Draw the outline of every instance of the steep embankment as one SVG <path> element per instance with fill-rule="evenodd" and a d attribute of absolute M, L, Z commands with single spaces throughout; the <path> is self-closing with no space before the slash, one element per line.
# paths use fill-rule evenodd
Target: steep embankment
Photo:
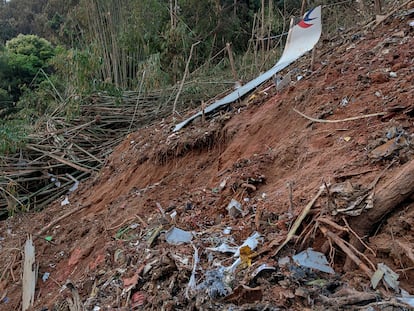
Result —
<path fill-rule="evenodd" d="M 379 185 L 413 157 L 412 146 L 414 89 L 413 48 L 413 27 L 408 26 L 407 17 L 397 17 L 373 30 L 345 35 L 333 42 L 325 40 L 318 51 L 315 71 L 307 73 L 308 60 L 301 60 L 301 81 L 293 80 L 290 86 L 277 94 L 270 83 L 241 103 L 233 105 L 229 111 L 218 113 L 211 119 L 198 121 L 178 133 L 171 134 L 172 120 L 161 122 L 128 136 L 113 153 L 104 169 L 69 196 L 70 205 L 61 208 L 60 202 L 37 214 L 20 215 L 1 224 L 1 265 L 6 271 L 0 279 L 0 294 L 6 290 L 7 303 L 0 303 L 0 310 L 11 310 L 18 307 L 21 295 L 20 267 L 22 258 L 19 250 L 27 233 L 40 234 L 34 236 L 40 275 L 51 273 L 46 281 L 38 280 L 35 310 L 61 302 L 62 310 L 79 294 L 88 311 L 97 306 L 106 310 L 137 307 L 148 310 L 219 308 L 232 304 L 264 310 L 280 307 L 299 310 L 312 305 L 331 304 L 333 309 L 342 307 L 340 300 L 332 298 L 344 284 L 357 291 L 369 286 L 369 278 L 358 270 L 343 271 L 346 255 L 327 241 L 317 229 L 316 216 L 325 215 L 345 231 L 337 233 L 346 240 L 350 238 L 342 217 L 353 218 L 341 214 L 330 216 L 333 211 L 341 207 L 334 191 L 323 194 L 298 232 L 300 236 L 282 250 L 281 256 L 299 252 L 309 246 L 326 252 L 338 277 L 318 276 L 328 282 L 316 288 L 305 284 L 312 276 L 294 277 L 292 271 L 286 273 L 272 254 L 285 238 L 294 219 L 324 184 L 350 186 L 349 195 L 341 202 L 346 205 L 380 175 Z M 367 242 L 377 255 L 364 251 L 372 263 L 384 262 L 400 274 L 401 287 L 413 293 L 413 254 L 403 250 L 414 246 L 414 237 L 410 228 L 413 224 L 414 212 L 410 202 L 404 202 L 378 229 Z M 212 277 L 205 272 L 221 265 L 228 266 L 233 262 L 231 256 L 219 255 L 208 250 L 224 241 L 238 245 L 256 230 L 263 236 L 257 249 L 258 255 L 252 257 L 253 266 L 237 270 L 228 285 L 235 291 L 227 297 L 231 289 L 219 288 L 213 294 L 209 288 L 220 285 L 203 283 Z M 174 226 L 194 232 L 193 242 L 199 257 L 195 275 L 198 286 L 185 291 L 193 269 L 194 247 L 188 244 L 176 246 L 167 243 L 163 232 Z M 242 203 L 243 212 L 234 218 L 225 209 L 232 198 Z M 275 272 L 269 271 L 259 279 L 251 276 L 251 272 L 262 263 L 278 268 Z M 297 113 L 293 108 L 313 118 L 333 121 L 357 117 L 353 120 L 329 123 L 312 121 Z M 387 291 L 370 295 L 367 303 L 387 296 Z M 60 291 L 68 279 L 74 288 Z M 71 211 L 77 211 L 57 221 L 59 217 Z M 53 237 L 50 243 L 43 239 L 45 235 Z M 378 116 L 365 117 L 374 113 L 384 113 Z M 390 247 L 391 242 L 402 247 Z M 217 296 L 227 296 L 218 301 Z"/>

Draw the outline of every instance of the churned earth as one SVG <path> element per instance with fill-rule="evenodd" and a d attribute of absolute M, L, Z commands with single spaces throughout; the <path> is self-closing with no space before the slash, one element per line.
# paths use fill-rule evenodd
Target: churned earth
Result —
<path fill-rule="evenodd" d="M 21 309 L 23 247 L 28 234 L 33 236 L 39 275 L 36 288 L 34 310 L 382 310 L 409 310 L 408 306 L 394 298 L 401 296 L 383 282 L 373 289 L 366 269 L 356 264 L 332 236 L 325 235 L 327 230 L 346 243 L 352 251 L 373 273 L 382 262 L 399 275 L 400 288 L 414 295 L 414 232 L 414 204 L 410 196 L 414 189 L 407 188 L 408 197 L 387 212 L 362 235 L 358 225 L 371 220 L 366 213 L 377 207 L 375 198 L 396 175 L 413 161 L 414 127 L 414 28 L 408 24 L 414 17 L 399 15 L 390 18 L 376 27 L 340 34 L 334 39 L 323 38 L 317 49 L 314 70 L 309 72 L 310 58 L 306 57 L 292 66 L 301 69 L 293 75 L 290 85 L 280 91 L 270 82 L 226 110 L 196 121 L 179 132 L 171 132 L 175 119 L 163 120 L 126 137 L 109 158 L 104 168 L 69 195 L 70 205 L 60 206 L 63 198 L 39 213 L 20 214 L 0 223 L 0 311 Z M 335 274 L 304 268 L 289 259 L 309 247 L 324 253 Z M 233 269 L 225 269 L 236 261 L 237 256 L 212 250 L 224 243 L 238 247 L 256 232 L 260 234 L 255 247 L 240 249 L 241 264 Z M 176 245 L 167 240 L 167 232 L 174 227 L 193 233 L 191 242 Z M 314 197 L 315 201 L 285 246 L 279 249 L 302 212 Z M 227 208 L 232 199 L 240 203 L 240 210 Z M 362 247 L 353 243 L 356 235 L 366 244 Z M 359 204 L 347 208 L 360 198 Z"/>

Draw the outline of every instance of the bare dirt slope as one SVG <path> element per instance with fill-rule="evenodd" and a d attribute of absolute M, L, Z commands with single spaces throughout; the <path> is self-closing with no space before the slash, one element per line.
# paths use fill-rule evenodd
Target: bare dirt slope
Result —
<path fill-rule="evenodd" d="M 60 201 L 41 212 L 15 216 L 0 224 L 0 310 L 16 310 L 20 308 L 22 277 L 22 247 L 28 233 L 33 234 L 39 273 L 33 310 L 82 310 L 76 306 L 82 304 L 86 310 L 329 310 L 361 308 L 365 310 L 402 310 L 406 307 L 394 299 L 395 292 L 381 283 L 374 291 L 370 286 L 369 272 L 356 266 L 334 239 L 323 234 L 327 230 L 343 241 L 356 240 L 346 223 L 357 224 L 356 218 L 368 222 L 369 200 L 375 197 L 385 184 L 413 160 L 414 69 L 413 28 L 408 25 L 409 16 L 391 18 L 375 29 L 351 34 L 339 34 L 335 41 L 324 40 L 316 57 L 316 68 L 312 73 L 300 71 L 304 78 L 276 94 L 271 82 L 245 100 L 205 121 L 199 120 L 177 133 L 171 133 L 172 120 L 163 121 L 128 136 L 110 157 L 104 169 L 69 196 L 70 204 L 62 207 Z M 414 232 L 414 209 L 410 197 L 384 214 L 361 238 L 367 246 L 351 250 L 373 273 L 378 263 L 384 263 L 399 275 L 400 287 L 414 295 Z M 336 274 L 329 274 L 280 261 L 309 247 L 324 253 Z M 232 271 L 223 269 L 233 264 L 237 257 L 210 250 L 224 242 L 232 246 L 239 246 L 257 230 L 261 237 L 255 250 L 243 248 L 241 264 Z M 291 241 L 275 255 L 276 250 L 285 239 L 295 220 L 322 186 L 326 187 L 299 226 Z M 166 241 L 166 231 L 174 226 L 193 233 L 192 242 L 174 246 Z M 242 211 L 229 213 L 226 207 L 233 198 L 242 204 Z M 360 198 L 351 211 L 360 209 L 361 215 L 351 216 L 342 211 Z M 298 114 L 293 108 L 312 118 L 327 120 L 350 120 L 330 123 L 313 121 Z M 310 61 L 305 59 L 300 67 L 307 68 Z"/>

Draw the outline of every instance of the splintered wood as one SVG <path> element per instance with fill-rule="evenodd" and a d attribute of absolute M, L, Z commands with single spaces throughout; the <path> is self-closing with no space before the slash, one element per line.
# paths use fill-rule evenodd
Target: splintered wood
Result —
<path fill-rule="evenodd" d="M 34 302 L 34 298 L 36 281 L 36 277 L 35 256 L 35 249 L 31 236 L 26 241 L 24 249 L 24 267 L 23 272 L 22 295 L 22 311 L 28 310 L 32 306 Z"/>

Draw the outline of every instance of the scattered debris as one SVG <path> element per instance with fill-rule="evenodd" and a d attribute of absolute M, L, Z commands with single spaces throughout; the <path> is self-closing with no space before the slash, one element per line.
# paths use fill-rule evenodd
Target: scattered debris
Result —
<path fill-rule="evenodd" d="M 171 135 L 172 119 L 167 119 L 131 134 L 116 148 L 103 169 L 86 183 L 78 184 L 65 173 L 53 172 L 57 180 L 45 175 L 45 181 L 59 201 L 40 213 L 16 215 L 1 223 L 0 256 L 0 308 L 18 309 L 21 304 L 21 276 L 22 264 L 20 239 L 28 231 L 35 230 L 36 257 L 41 273 L 36 288 L 34 309 L 39 310 L 49 305 L 58 310 L 86 310 L 123 309 L 168 310 L 177 309 L 254 310 L 361 309 L 365 310 L 410 309 L 413 304 L 413 251 L 412 226 L 414 222 L 413 185 L 413 135 L 412 74 L 410 65 L 413 55 L 409 33 L 402 37 L 401 28 L 407 33 L 407 19 L 388 17 L 381 31 L 363 33 L 363 37 L 342 31 L 337 39 L 323 45 L 317 54 L 314 72 L 303 70 L 309 64 L 298 62 L 304 77 L 284 92 L 275 93 L 274 85 L 269 83 L 255 93 L 261 105 L 248 107 L 236 102 L 227 113 L 214 115 L 212 119 Z M 77 150 L 74 157 L 57 150 L 58 159 L 42 155 L 60 170 L 83 152 Z M 96 168 L 91 155 L 102 161 L 107 158 L 96 152 L 78 158 L 77 164 Z M 91 138 L 102 133 L 94 125 L 79 129 L 79 134 Z M 370 79 L 375 72 L 384 73 L 388 79 L 379 86 Z M 70 208 L 61 209 L 60 202 L 66 194 L 70 197 Z M 291 112 L 292 107 L 318 118 L 312 118 Z M 63 134 L 66 140 L 78 141 L 80 137 Z M 8 193 L 8 199 L 17 192 L 0 184 Z M 114 146 L 112 139 L 104 148 L 109 153 Z M 375 149 L 390 142 L 385 153 Z M 78 173 L 69 172 L 74 179 L 82 181 Z M 67 191 L 76 184 L 76 195 Z M 378 151 L 378 158 L 371 157 L 373 150 Z M 114 117 L 123 117 L 119 110 Z"/>
<path fill-rule="evenodd" d="M 329 264 L 324 254 L 315 251 L 311 248 L 308 248 L 308 249 L 298 254 L 293 256 L 293 260 L 299 265 L 305 267 L 313 269 L 332 274 L 336 273 L 335 272 L 329 265 Z"/>
<path fill-rule="evenodd" d="M 191 232 L 187 232 L 179 228 L 173 227 L 165 233 L 165 236 L 167 243 L 175 245 L 179 245 L 184 243 L 188 243 L 192 241 L 193 236 Z"/>
<path fill-rule="evenodd" d="M 399 289 L 399 283 L 398 281 L 399 275 L 393 271 L 386 265 L 382 263 L 378 263 L 377 267 L 379 268 L 375 271 L 375 272 L 371 278 L 371 285 L 374 289 L 377 287 L 380 280 L 383 279 L 387 285 L 396 291 L 400 290 Z"/>
<path fill-rule="evenodd" d="M 45 272 L 42 277 L 42 281 L 45 282 L 49 279 L 50 273 L 49 272 Z"/>
<path fill-rule="evenodd" d="M 61 202 L 61 206 L 65 206 L 70 204 L 68 196 L 65 196 L 65 199 Z"/>
<path fill-rule="evenodd" d="M 228 212 L 231 217 L 235 218 L 243 214 L 243 211 L 241 203 L 234 199 L 232 199 L 228 205 L 227 208 Z"/>

